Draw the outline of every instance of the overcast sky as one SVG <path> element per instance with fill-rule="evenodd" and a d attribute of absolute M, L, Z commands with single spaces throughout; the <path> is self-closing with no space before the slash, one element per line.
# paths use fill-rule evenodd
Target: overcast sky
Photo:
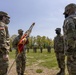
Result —
<path fill-rule="evenodd" d="M 0 11 L 4 11 L 8 13 L 11 18 L 10 19 L 10 24 L 8 25 L 9 29 L 10 36 L 14 35 L 12 34 L 17 34 L 18 29 L 23 29 L 25 31 L 29 28 L 32 23 L 34 22 L 36 23 L 34 27 L 30 36 L 38 36 L 36 35 L 44 36 L 48 37 L 52 39 L 56 36 L 55 31 L 56 28 L 60 27 L 62 30 L 63 32 L 62 25 L 63 27 L 64 16 L 63 14 L 65 6 L 70 3 L 76 3 L 76 0 L 1 0 L 0 5 Z"/>

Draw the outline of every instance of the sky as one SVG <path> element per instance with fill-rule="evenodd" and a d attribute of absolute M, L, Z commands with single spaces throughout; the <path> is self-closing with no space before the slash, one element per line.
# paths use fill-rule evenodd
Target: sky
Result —
<path fill-rule="evenodd" d="M 29 29 L 29 28 L 34 21 L 35 23 L 35 25 L 32 31 L 30 36 L 37 36 L 37 35 L 49 37 L 49 38 L 54 39 L 55 35 L 56 37 L 55 30 L 57 28 L 61 28 L 61 32 L 63 35 L 63 25 L 64 19 L 65 19 L 63 14 L 65 6 L 68 4 L 72 3 L 76 3 L 76 0 L 1 0 L 0 5 L 0 11 L 4 11 L 7 12 L 10 17 L 10 23 L 8 25 L 10 37 L 11 36 L 15 34 L 18 35 L 18 29 L 23 29 L 24 31 L 24 32 Z"/>

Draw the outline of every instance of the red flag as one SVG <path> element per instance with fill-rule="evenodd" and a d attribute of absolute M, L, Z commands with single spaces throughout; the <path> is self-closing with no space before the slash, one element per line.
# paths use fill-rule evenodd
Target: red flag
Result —
<path fill-rule="evenodd" d="M 20 54 L 23 50 L 24 49 L 24 45 L 28 43 L 28 39 L 27 38 L 30 34 L 34 25 L 36 24 L 34 22 L 30 27 L 21 38 L 18 44 L 18 50 Z"/>
<path fill-rule="evenodd" d="M 18 50 L 20 54 L 23 50 L 24 48 L 24 45 L 28 43 L 28 39 L 26 38 L 27 34 L 24 34 L 21 38 L 18 44 Z"/>

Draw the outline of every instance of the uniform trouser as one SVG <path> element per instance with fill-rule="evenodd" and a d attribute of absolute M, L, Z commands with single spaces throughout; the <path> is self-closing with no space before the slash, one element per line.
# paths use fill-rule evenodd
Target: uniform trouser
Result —
<path fill-rule="evenodd" d="M 3 58 L 0 58 L 0 75 L 7 75 L 8 65 L 8 61 L 4 61 Z"/>
<path fill-rule="evenodd" d="M 52 50 L 48 49 L 47 48 L 48 52 L 52 52 L 50 51 Z"/>
<path fill-rule="evenodd" d="M 35 54 L 37 51 L 36 47 L 34 50 Z"/>
<path fill-rule="evenodd" d="M 63 53 L 56 53 L 57 63 L 58 61 L 58 66 L 60 69 L 64 69 L 65 71 L 65 57 Z"/>
<path fill-rule="evenodd" d="M 72 54 L 74 55 L 68 55 L 67 58 L 67 67 L 69 75 L 76 75 L 76 54 Z"/>
<path fill-rule="evenodd" d="M 41 54 L 42 53 L 42 49 L 40 49 Z"/>
<path fill-rule="evenodd" d="M 20 74 L 24 73 L 25 69 L 25 64 L 26 64 L 25 60 L 26 62 L 25 56 L 21 55 L 23 56 L 18 57 L 16 60 L 16 70 L 18 74 Z"/>

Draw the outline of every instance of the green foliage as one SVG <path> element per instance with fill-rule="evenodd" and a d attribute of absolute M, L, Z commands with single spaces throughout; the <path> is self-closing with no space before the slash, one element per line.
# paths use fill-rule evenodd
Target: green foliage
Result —
<path fill-rule="evenodd" d="M 49 37 L 37 35 L 36 37 L 33 36 L 29 37 L 29 44 L 27 45 L 29 48 L 33 48 L 35 43 L 37 44 L 37 48 L 40 48 L 41 45 L 43 48 L 46 48 L 48 45 L 53 46 L 53 42 L 52 39 L 48 38 Z M 12 35 L 11 39 L 10 37 L 11 41 L 11 46 L 12 48 L 12 43 L 13 39 L 18 35 Z"/>

